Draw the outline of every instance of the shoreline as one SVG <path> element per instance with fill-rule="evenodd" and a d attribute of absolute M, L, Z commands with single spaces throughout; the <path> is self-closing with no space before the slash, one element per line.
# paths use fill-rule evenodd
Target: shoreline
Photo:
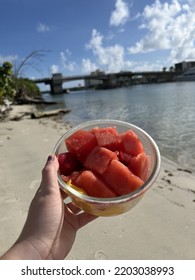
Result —
<path fill-rule="evenodd" d="M 194 242 L 195 222 L 194 214 L 195 206 L 195 173 L 181 166 L 162 156 L 162 164 L 160 173 L 156 182 L 137 206 L 130 211 L 119 216 L 104 218 L 99 218 L 92 223 L 83 228 L 78 232 L 76 241 L 67 259 L 76 259 L 80 260 L 85 259 L 194 259 L 195 255 L 195 246 Z M 19 235 L 25 221 L 30 202 L 39 185 L 41 178 L 41 171 L 49 154 L 51 153 L 57 141 L 71 125 L 61 122 L 54 117 L 39 119 L 31 119 L 28 115 L 18 121 L 11 121 L 10 118 L 17 114 L 21 114 L 25 112 L 37 111 L 34 105 L 16 105 L 10 113 L 9 116 L 5 121 L 0 122 L 0 149 L 1 155 L 0 168 L 2 176 L 0 178 L 0 219 L 1 223 L 0 240 L 0 255 L 10 247 Z M 98 231 L 98 240 L 96 236 Z"/>

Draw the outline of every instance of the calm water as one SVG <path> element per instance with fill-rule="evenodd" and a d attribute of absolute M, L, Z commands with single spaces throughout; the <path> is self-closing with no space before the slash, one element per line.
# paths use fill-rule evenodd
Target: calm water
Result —
<path fill-rule="evenodd" d="M 74 125 L 91 119 L 104 118 L 116 119 L 130 122 L 139 126 L 149 133 L 154 139 L 160 148 L 161 154 L 181 164 L 181 166 L 195 170 L 195 82 L 172 83 L 148 85 L 141 85 L 111 90 L 88 91 L 78 92 L 56 96 L 45 95 L 45 100 L 55 100 L 62 103 L 61 105 L 70 108 L 72 111 L 64 116 L 64 120 L 69 122 Z"/>

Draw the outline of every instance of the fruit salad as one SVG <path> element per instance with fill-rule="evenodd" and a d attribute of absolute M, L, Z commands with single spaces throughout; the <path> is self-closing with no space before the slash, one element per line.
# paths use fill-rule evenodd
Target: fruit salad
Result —
<path fill-rule="evenodd" d="M 97 127 L 87 130 L 79 129 L 63 141 L 67 151 L 58 155 L 59 166 L 59 170 L 62 180 L 78 191 L 89 196 L 101 198 L 110 198 L 124 195 L 134 191 L 142 186 L 146 180 L 147 180 L 150 166 L 150 156 L 146 154 L 142 143 L 136 133 L 130 129 L 120 134 L 117 131 L 116 127 L 110 127 L 102 128 Z"/>

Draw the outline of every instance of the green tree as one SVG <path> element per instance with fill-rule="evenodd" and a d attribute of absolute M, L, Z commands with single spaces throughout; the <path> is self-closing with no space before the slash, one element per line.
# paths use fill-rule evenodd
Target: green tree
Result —
<path fill-rule="evenodd" d="M 26 95 L 26 96 L 33 97 L 39 97 L 41 95 L 39 87 L 32 81 L 30 79 L 26 78 L 14 78 L 16 87 L 16 103 L 17 101 L 17 97 L 22 93 Z"/>
<path fill-rule="evenodd" d="M 170 72 L 174 72 L 175 70 L 176 69 L 172 66 L 170 66 L 169 69 Z"/>
<path fill-rule="evenodd" d="M 21 60 L 17 66 L 15 63 L 14 68 L 11 62 L 4 62 L 2 66 L 0 66 L 0 105 L 1 105 L 5 104 L 4 100 L 8 100 L 12 102 L 16 102 L 16 104 L 19 97 L 19 96 L 23 96 L 35 97 L 40 96 L 40 91 L 37 85 L 32 81 L 28 79 L 23 77 L 24 71 L 27 67 L 30 67 L 35 69 L 38 71 L 37 63 L 42 61 L 42 57 L 43 57 L 46 51 L 40 50 L 36 50 L 29 53 L 22 61 Z"/>
<path fill-rule="evenodd" d="M 14 65 L 14 69 L 13 73 L 16 86 L 16 103 L 23 95 L 23 97 L 27 96 L 32 97 L 36 97 L 41 95 L 39 88 L 34 82 L 29 79 L 25 78 L 24 77 L 24 73 L 25 69 L 29 68 L 29 67 L 34 69 L 39 72 L 38 64 L 41 62 L 46 52 L 47 51 L 41 50 L 35 50 L 31 52 L 26 56 L 26 57 L 17 64 Z"/>
<path fill-rule="evenodd" d="M 14 81 L 12 77 L 12 69 L 13 65 L 9 62 L 4 62 L 2 66 L 0 66 L 0 105 L 3 105 L 5 102 L 5 100 L 9 100 L 9 101 L 13 102 L 15 95 L 16 92 L 14 87 L 15 87 Z"/>

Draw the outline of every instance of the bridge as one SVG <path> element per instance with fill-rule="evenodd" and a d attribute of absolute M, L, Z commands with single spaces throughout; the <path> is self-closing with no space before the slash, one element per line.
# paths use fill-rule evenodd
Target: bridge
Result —
<path fill-rule="evenodd" d="M 107 74 L 100 72 L 98 72 L 94 74 L 86 75 L 64 76 L 60 73 L 53 74 L 51 78 L 44 78 L 33 80 L 36 83 L 43 83 L 47 85 L 50 85 L 51 93 L 52 94 L 59 94 L 64 92 L 63 88 L 62 86 L 64 82 L 66 82 L 78 80 L 84 80 L 86 85 L 87 81 L 88 81 L 89 85 L 87 86 L 91 85 L 89 81 L 101 81 L 102 85 L 107 88 L 121 86 L 119 85 L 132 84 L 137 78 L 137 80 L 141 78 L 151 82 L 173 81 L 175 75 L 174 72 L 164 71 L 147 71 L 137 72 L 125 71 L 123 72 L 111 73 Z"/>
<path fill-rule="evenodd" d="M 63 89 L 62 84 L 65 82 L 73 81 L 78 80 L 88 80 L 92 79 L 95 80 L 99 80 L 103 81 L 108 79 L 107 78 L 105 74 L 93 75 L 82 75 L 68 76 L 66 77 L 61 75 L 63 74 L 60 73 L 55 73 L 57 74 L 53 74 L 51 78 L 44 78 L 32 80 L 36 83 L 43 83 L 47 85 L 49 84 L 51 89 L 51 93 L 54 94 L 58 94 L 63 92 Z"/>

